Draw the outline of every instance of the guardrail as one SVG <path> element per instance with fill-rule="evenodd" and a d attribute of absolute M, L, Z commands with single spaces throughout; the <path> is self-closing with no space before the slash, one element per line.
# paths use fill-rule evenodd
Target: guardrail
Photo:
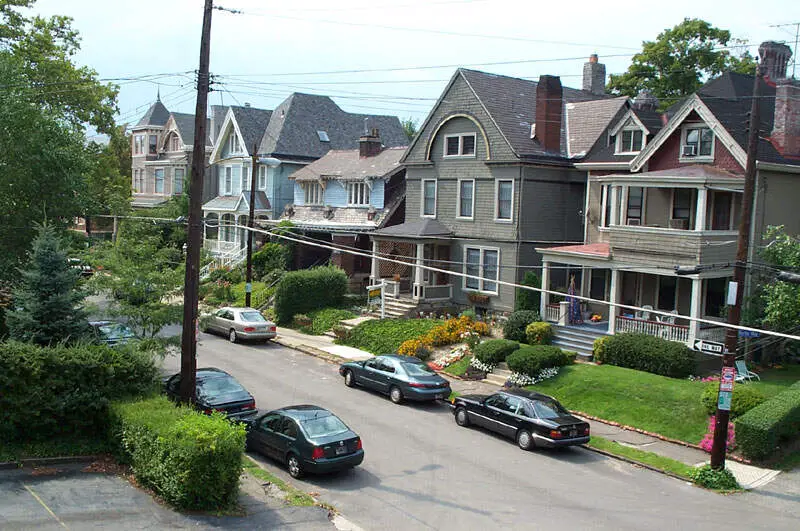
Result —
<path fill-rule="evenodd" d="M 545 320 L 549 322 L 553 322 L 558 323 L 560 319 L 560 304 L 547 304 L 545 312 L 546 310 Z"/>
<path fill-rule="evenodd" d="M 616 320 L 615 333 L 641 333 L 673 341 L 687 343 L 689 339 L 689 328 L 688 326 L 665 323 L 654 321 L 618 316 Z"/>

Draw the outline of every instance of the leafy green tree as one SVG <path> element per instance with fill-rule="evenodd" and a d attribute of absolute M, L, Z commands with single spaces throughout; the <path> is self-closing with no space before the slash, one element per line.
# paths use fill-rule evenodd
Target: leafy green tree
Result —
<path fill-rule="evenodd" d="M 796 327 L 800 318 L 800 285 L 775 280 L 764 284 L 761 293 L 763 305 L 763 323 L 771 328 L 778 330 L 790 330 Z M 787 233 L 784 226 L 768 227 L 764 240 L 769 242 L 761 252 L 762 258 L 768 263 L 782 269 L 800 269 L 800 239 Z"/>
<path fill-rule="evenodd" d="M 727 48 L 729 43 L 742 45 L 743 41 L 733 40 L 729 31 L 717 28 L 705 21 L 699 19 L 685 18 L 681 23 L 660 33 L 655 41 L 644 41 L 641 53 L 635 54 L 626 73 L 619 75 L 612 75 L 607 89 L 610 93 L 634 97 L 643 89 L 649 90 L 665 108 L 679 99 L 695 92 L 708 77 L 716 76 L 726 71 L 754 74 L 756 62 L 747 50 L 737 57 Z"/>
<path fill-rule="evenodd" d="M 86 219 L 87 233 L 91 230 L 91 216 L 106 215 L 125 215 L 130 209 L 131 184 L 130 175 L 130 159 L 128 158 L 127 172 L 123 173 L 121 169 L 121 158 L 125 159 L 124 155 L 117 152 L 114 145 L 115 137 L 125 137 L 124 132 L 119 128 L 115 128 L 112 132 L 110 143 L 105 145 L 92 142 L 86 147 L 92 165 L 86 176 L 86 192 L 82 199 L 84 203 L 84 215 Z"/>
<path fill-rule="evenodd" d="M 418 132 L 418 120 L 409 117 L 401 120 L 401 125 L 409 141 L 410 142 Z"/>
<path fill-rule="evenodd" d="M 38 235 L 34 241 L 30 262 L 26 268 L 21 270 L 22 284 L 14 293 L 14 310 L 7 313 L 6 320 L 10 337 L 22 341 L 31 341 L 43 345 L 65 341 L 75 341 L 86 337 L 89 331 L 88 321 L 82 306 L 84 294 L 78 286 L 79 272 L 70 267 L 65 252 L 54 228 L 48 224 L 38 227 Z"/>
<path fill-rule="evenodd" d="M 540 307 L 540 301 L 541 293 L 537 291 L 528 290 L 520 288 L 516 288 L 515 311 L 528 310 L 539 311 Z M 532 271 L 525 272 L 525 274 L 521 284 L 527 286 L 541 288 L 541 282 L 537 274 Z"/>

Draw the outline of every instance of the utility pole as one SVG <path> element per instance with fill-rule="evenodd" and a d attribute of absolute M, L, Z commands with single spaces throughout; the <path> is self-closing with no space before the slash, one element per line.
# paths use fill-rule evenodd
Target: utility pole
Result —
<path fill-rule="evenodd" d="M 251 304 L 252 282 L 252 256 L 253 232 L 254 222 L 253 224 L 257 180 L 258 148 L 258 142 L 253 144 L 252 161 L 252 171 L 249 204 L 248 227 L 246 258 L 246 274 L 245 297 L 245 306 L 249 308 Z"/>
<path fill-rule="evenodd" d="M 740 324 L 742 302 L 747 264 L 756 173 L 756 162 L 760 131 L 760 119 L 759 110 L 760 106 L 761 86 L 763 82 L 763 69 L 758 63 L 754 84 L 750 115 L 748 144 L 741 217 L 739 227 L 736 258 L 733 279 L 729 286 L 729 299 L 731 290 L 735 290 L 735 304 L 728 306 L 728 323 L 734 325 Z M 726 446 L 730 409 L 730 400 L 725 405 L 723 409 L 719 406 L 725 403 L 723 392 L 730 393 L 720 389 L 711 456 L 711 468 L 720 469 L 725 467 Z M 734 368 L 738 341 L 738 330 L 734 328 L 726 328 L 725 351 L 723 355 L 723 373 Z M 724 378 L 720 379 L 721 386 Z"/>
<path fill-rule="evenodd" d="M 203 227 L 202 210 L 202 198 L 205 160 L 206 118 L 207 99 L 210 86 L 209 69 L 211 23 L 213 4 L 212 0 L 205 0 L 201 39 L 194 131 L 194 139 L 189 198 L 188 231 L 184 291 L 183 325 L 181 346 L 180 397 L 184 403 L 194 402 L 196 387 L 196 361 L 198 318 L 198 300 L 200 257 Z"/>

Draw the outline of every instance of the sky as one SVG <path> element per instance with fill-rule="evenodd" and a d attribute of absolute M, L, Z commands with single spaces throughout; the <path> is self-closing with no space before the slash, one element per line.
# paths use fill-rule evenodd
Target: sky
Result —
<path fill-rule="evenodd" d="M 567 3 L 530 0 L 306 0 L 215 0 L 215 5 L 242 13 L 213 10 L 210 69 L 215 81 L 209 104 L 244 105 L 272 109 L 293 92 L 330 95 L 345 111 L 367 114 L 386 114 L 423 121 L 458 66 L 535 80 L 542 74 L 560 75 L 564 85 L 581 88 L 582 65 L 593 52 L 597 54 L 609 73 L 623 73 L 644 40 L 654 40 L 659 33 L 689 17 L 702 18 L 717 27 L 730 30 L 733 37 L 747 40 L 754 55 L 760 42 L 768 40 L 786 41 L 793 49 L 796 26 L 771 27 L 800 22 L 800 3 L 796 0 L 762 0 L 758 3 L 736 0 L 672 0 L 667 3 L 621 3 L 573 0 Z M 68 15 L 83 39 L 76 62 L 96 69 L 101 79 L 112 80 L 120 86 L 118 123 L 136 123 L 159 93 L 169 111 L 195 113 L 194 72 L 198 67 L 203 0 L 37 0 L 32 11 L 43 16 Z"/>

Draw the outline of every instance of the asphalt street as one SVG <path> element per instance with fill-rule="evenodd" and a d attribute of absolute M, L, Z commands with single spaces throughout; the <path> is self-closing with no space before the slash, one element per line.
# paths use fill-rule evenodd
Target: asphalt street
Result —
<path fill-rule="evenodd" d="M 580 448 L 551 451 L 521 452 L 514 443 L 474 428 L 458 428 L 446 404 L 394 406 L 387 398 L 369 391 L 345 387 L 335 365 L 276 344 L 231 344 L 223 338 L 202 334 L 198 348 L 198 367 L 214 366 L 229 371 L 255 396 L 258 408 L 265 410 L 296 404 L 316 404 L 332 410 L 361 435 L 366 453 L 364 464 L 353 470 L 332 476 L 310 477 L 300 481 L 290 479 L 282 464 L 264 459 L 282 478 L 334 505 L 351 521 L 367 530 L 388 529 L 636 529 L 797 529 L 796 513 L 749 503 L 742 495 L 723 496 Z M 164 369 L 178 371 L 179 357 L 167 357 Z"/>

